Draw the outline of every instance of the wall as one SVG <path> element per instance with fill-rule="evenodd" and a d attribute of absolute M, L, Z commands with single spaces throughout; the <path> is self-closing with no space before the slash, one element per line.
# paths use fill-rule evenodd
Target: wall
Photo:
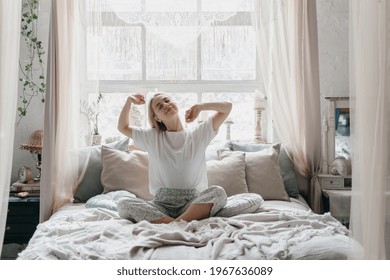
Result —
<path fill-rule="evenodd" d="M 32 169 L 34 177 L 36 176 L 38 171 L 35 167 L 36 162 L 28 151 L 20 150 L 19 147 L 21 144 L 25 144 L 31 134 L 38 129 L 43 129 L 44 117 L 44 103 L 40 102 L 40 98 L 34 98 L 31 103 L 27 111 L 27 115 L 18 122 L 20 118 L 18 115 L 17 108 L 15 108 L 16 119 L 15 128 L 14 153 L 13 160 L 13 167 L 11 177 L 11 182 L 17 181 L 18 175 L 18 170 L 20 166 L 26 165 Z M 44 65 L 47 65 L 46 61 L 49 30 L 50 8 L 50 0 L 40 0 L 40 9 L 38 17 L 38 39 L 42 41 L 43 46 L 46 51 L 44 58 Z M 21 37 L 20 44 L 20 60 L 23 61 L 26 57 L 26 47 L 23 39 Z M 20 105 L 20 100 L 18 100 L 18 108 Z M 18 91 L 22 91 L 20 87 Z"/>
<path fill-rule="evenodd" d="M 320 86 L 321 100 L 321 110 L 323 118 L 327 109 L 324 96 L 340 97 L 349 96 L 349 0 L 317 0 L 318 39 L 319 43 Z"/>
<path fill-rule="evenodd" d="M 318 31 L 319 49 L 320 75 L 321 112 L 324 116 L 326 109 L 326 105 L 323 101 L 325 96 L 348 96 L 349 89 L 348 84 L 348 16 L 349 8 L 348 0 L 317 0 Z M 18 149 L 19 145 L 25 143 L 32 132 L 43 127 L 44 109 L 44 105 L 38 100 L 34 100 L 30 106 L 26 117 L 20 121 L 19 125 L 15 126 L 15 137 L 14 152 L 12 178 L 12 182 L 17 181 L 17 172 L 20 166 L 26 165 L 33 169 L 34 175 L 36 175 L 35 162 L 29 152 Z M 47 50 L 49 27 L 50 0 L 40 0 L 40 4 L 38 36 L 43 43 L 44 48 Z M 21 39 L 20 59 L 24 60 L 26 49 Z M 14 112 L 17 114 L 17 107 Z"/>

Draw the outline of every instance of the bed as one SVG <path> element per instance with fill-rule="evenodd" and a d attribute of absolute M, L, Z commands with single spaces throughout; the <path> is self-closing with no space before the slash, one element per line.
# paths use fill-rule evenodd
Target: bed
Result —
<path fill-rule="evenodd" d="M 148 222 L 133 223 L 119 217 L 116 207 L 118 200 L 128 196 L 136 196 L 149 199 L 147 171 L 148 162 L 147 153 L 133 148 L 128 151 L 128 142 L 121 140 L 110 145 L 93 148 L 84 178 L 74 196 L 74 203 L 63 206 L 46 221 L 39 225 L 25 250 L 18 255 L 19 260 L 49 259 L 109 259 L 113 260 L 139 259 L 221 259 L 225 260 L 242 259 L 347 259 L 351 242 L 348 229 L 328 213 L 321 215 L 312 212 L 306 201 L 307 188 L 296 175 L 294 168 L 282 145 L 240 143 L 231 141 L 211 144 L 206 151 L 207 167 L 209 185 L 217 184 L 223 186 L 229 197 L 227 205 L 214 217 L 198 221 L 187 222 L 183 221 L 166 224 L 152 224 Z M 121 166 L 127 167 L 127 173 L 123 173 Z"/>

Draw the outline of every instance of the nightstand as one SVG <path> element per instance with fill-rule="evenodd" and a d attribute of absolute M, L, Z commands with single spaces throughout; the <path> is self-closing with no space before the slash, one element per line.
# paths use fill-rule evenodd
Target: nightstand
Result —
<path fill-rule="evenodd" d="M 351 178 L 337 175 L 325 174 L 319 174 L 319 182 L 321 186 L 323 197 L 322 201 L 323 203 L 323 212 L 330 212 L 332 216 L 339 220 L 340 222 L 348 228 L 349 226 L 350 211 L 351 199 Z"/>
<path fill-rule="evenodd" d="M 14 243 L 23 244 L 28 243 L 34 232 L 39 222 L 39 197 L 30 197 L 26 198 L 10 197 L 9 200 L 7 217 L 4 240 L 4 244 Z"/>

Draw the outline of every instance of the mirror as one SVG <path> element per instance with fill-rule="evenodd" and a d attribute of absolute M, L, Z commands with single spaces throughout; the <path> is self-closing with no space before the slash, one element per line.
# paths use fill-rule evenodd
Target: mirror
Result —
<path fill-rule="evenodd" d="M 347 159 L 351 159 L 350 131 L 350 108 L 340 108 L 336 107 L 335 110 L 335 157 L 343 157 Z"/>
<path fill-rule="evenodd" d="M 350 129 L 350 116 L 349 97 L 325 97 L 328 106 L 327 115 L 322 124 L 323 128 L 322 151 L 322 161 L 321 172 L 327 174 L 328 174 L 332 163 L 336 157 L 343 157 L 347 159 L 351 159 Z"/>

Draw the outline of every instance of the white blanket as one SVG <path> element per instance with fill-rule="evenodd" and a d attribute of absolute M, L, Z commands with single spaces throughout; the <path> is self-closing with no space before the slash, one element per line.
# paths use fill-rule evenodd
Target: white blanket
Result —
<path fill-rule="evenodd" d="M 335 219 L 328 214 L 318 215 L 310 211 L 285 209 L 279 210 L 264 207 L 258 213 L 241 215 L 231 218 L 211 218 L 199 221 L 185 222 L 177 222 L 169 224 L 152 224 L 145 222 L 134 224 L 129 221 L 119 218 L 117 212 L 100 208 L 84 209 L 67 209 L 57 212 L 47 221 L 39 225 L 33 237 L 24 251 L 20 254 L 18 259 L 113 259 L 117 260 L 128 259 L 305 259 L 343 259 L 347 258 L 349 246 L 348 230 Z"/>

